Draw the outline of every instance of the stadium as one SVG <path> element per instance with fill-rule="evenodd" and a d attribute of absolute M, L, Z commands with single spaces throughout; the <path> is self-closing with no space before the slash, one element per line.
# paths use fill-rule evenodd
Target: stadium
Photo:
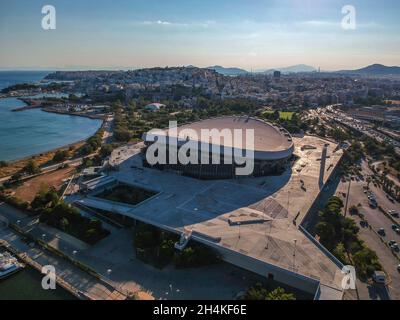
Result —
<path fill-rule="evenodd" d="M 244 168 L 246 159 L 250 157 L 254 158 L 254 168 L 250 175 L 255 177 L 281 173 L 285 169 L 287 161 L 291 158 L 294 150 L 294 145 L 292 137 L 285 129 L 259 119 L 246 116 L 228 116 L 209 119 L 183 125 L 177 128 L 151 131 L 142 135 L 146 146 L 143 150 L 143 154 L 147 155 L 147 151 L 155 142 L 159 143 L 162 139 L 165 143 L 165 163 L 149 163 L 147 156 L 143 157 L 143 165 L 147 167 L 176 172 L 183 175 L 201 179 L 226 179 L 238 177 L 236 168 Z M 179 161 L 171 161 L 170 152 L 174 140 L 178 151 L 190 142 L 191 147 L 189 152 L 198 151 L 196 154 L 197 162 L 183 163 Z M 254 134 L 250 147 L 247 133 L 250 129 Z M 235 133 L 237 132 L 242 133 L 238 139 Z M 237 161 L 236 155 L 240 155 L 241 161 Z M 204 130 L 210 134 L 204 135 Z M 204 150 L 206 155 L 204 160 Z M 203 148 L 206 143 L 206 149 Z"/>

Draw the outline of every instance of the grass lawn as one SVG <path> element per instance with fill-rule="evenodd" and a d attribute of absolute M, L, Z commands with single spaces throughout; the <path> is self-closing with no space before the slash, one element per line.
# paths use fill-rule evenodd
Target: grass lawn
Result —
<path fill-rule="evenodd" d="M 282 120 L 291 120 L 293 116 L 295 113 L 296 112 L 283 111 L 279 111 L 281 121 Z M 270 114 L 274 113 L 274 111 L 265 111 L 264 114 Z"/>

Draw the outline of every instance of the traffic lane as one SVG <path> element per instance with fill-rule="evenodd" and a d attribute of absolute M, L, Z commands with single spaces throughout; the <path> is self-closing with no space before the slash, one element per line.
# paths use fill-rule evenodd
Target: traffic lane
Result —
<path fill-rule="evenodd" d="M 388 199 L 386 194 L 382 189 L 375 187 L 371 182 L 370 187 L 371 191 L 375 194 L 376 199 L 379 205 L 387 212 L 390 210 L 396 210 L 394 211 L 400 212 L 400 205 L 397 201 L 392 202 Z M 398 224 L 400 220 L 395 218 L 395 219 Z"/>
<path fill-rule="evenodd" d="M 394 210 L 398 212 L 400 212 L 400 203 L 394 200 L 393 202 L 389 200 L 385 191 L 380 188 L 376 187 L 372 182 L 369 185 L 370 190 L 374 193 L 379 205 L 387 212 L 389 211 L 387 210 Z M 372 171 L 368 166 L 368 164 L 364 161 L 362 164 L 362 170 L 365 176 L 371 176 L 375 174 Z M 400 219 L 396 218 L 394 219 L 398 224 L 400 223 Z"/>
<path fill-rule="evenodd" d="M 360 182 L 352 181 L 350 191 L 348 207 L 349 208 L 354 205 L 358 207 L 360 212 L 364 214 L 365 218 L 372 227 L 377 231 L 381 228 L 385 229 L 385 235 L 384 239 L 387 241 L 394 240 L 400 243 L 400 236 L 392 228 L 393 224 L 391 220 L 382 213 L 378 208 L 374 209 L 370 207 L 367 196 L 364 192 L 363 185 L 364 187 L 365 183 L 361 181 Z M 347 193 L 348 188 L 348 182 L 344 183 L 341 182 L 341 186 L 337 189 L 341 192 Z M 342 198 L 345 202 L 345 196 L 344 198 L 342 194 Z M 357 206 L 361 203 L 361 207 Z"/>
<path fill-rule="evenodd" d="M 367 227 L 362 227 L 360 224 L 361 220 L 359 217 L 354 217 L 355 221 L 360 225 L 360 229 L 359 236 L 367 245 L 371 250 L 375 251 L 377 255 L 382 266 L 389 277 L 388 282 L 388 288 L 390 292 L 391 298 L 396 300 L 400 300 L 400 274 L 397 269 L 398 264 L 399 266 L 399 261 L 391 252 L 387 247 L 379 238 L 379 236 Z"/>
<path fill-rule="evenodd" d="M 385 228 L 386 238 L 391 238 L 387 240 L 394 240 L 400 243 L 400 235 L 395 232 L 392 228 L 393 224 L 394 224 L 392 220 L 388 218 L 385 214 L 378 209 L 374 209 L 375 215 L 378 219 L 384 226 L 380 226 Z M 399 205 L 393 203 L 388 200 L 383 190 L 375 188 L 374 186 L 370 186 L 371 191 L 374 193 L 379 206 L 387 213 L 390 210 L 394 210 L 398 213 L 400 210 Z M 396 221 L 396 224 L 399 225 L 399 219 L 394 218 L 394 221 Z"/>

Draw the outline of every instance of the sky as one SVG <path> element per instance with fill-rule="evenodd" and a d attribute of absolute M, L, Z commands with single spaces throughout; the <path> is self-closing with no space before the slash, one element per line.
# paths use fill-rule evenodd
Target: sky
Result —
<path fill-rule="evenodd" d="M 145 67 L 194 65 L 201 67 L 216 65 L 256 70 L 306 64 L 324 70 L 354 69 L 375 63 L 390 65 L 400 65 L 400 0 L 345 0 L 148 0 L 81 0 L 77 1 L 61 0 L 0 0 L 0 69 L 40 69 L 44 70 L 61 69 L 129 69 Z M 53 5 L 56 10 L 56 30 L 42 30 L 43 5 Z M 344 30 L 341 23 L 344 16 L 341 9 L 347 4 L 355 7 L 356 29 Z"/>

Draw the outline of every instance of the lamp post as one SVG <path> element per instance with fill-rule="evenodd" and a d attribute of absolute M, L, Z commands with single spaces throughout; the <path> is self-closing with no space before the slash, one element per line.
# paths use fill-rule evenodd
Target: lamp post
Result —
<path fill-rule="evenodd" d="M 344 217 L 346 217 L 347 216 L 348 204 L 350 193 L 351 181 L 351 177 L 349 180 L 348 189 L 346 197 L 346 199 L 344 213 Z"/>
<path fill-rule="evenodd" d="M 296 267 L 296 255 L 297 243 L 297 239 L 292 240 L 294 241 L 294 246 L 293 261 L 293 268 L 295 271 Z"/>

